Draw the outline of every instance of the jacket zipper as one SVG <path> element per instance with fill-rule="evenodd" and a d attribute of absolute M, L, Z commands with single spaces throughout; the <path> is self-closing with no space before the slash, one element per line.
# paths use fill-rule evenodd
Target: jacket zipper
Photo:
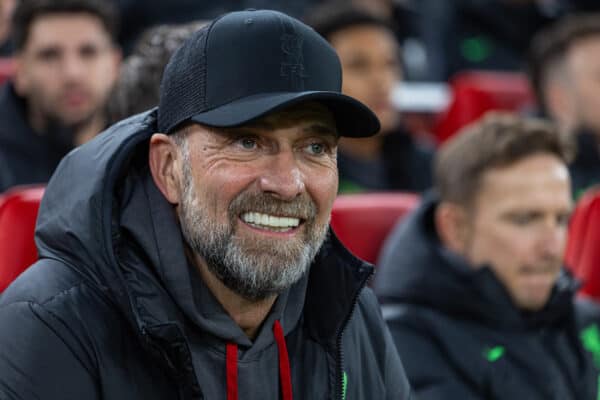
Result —
<path fill-rule="evenodd" d="M 357 292 L 353 299 L 350 311 L 345 318 L 342 324 L 336 339 L 337 362 L 336 363 L 337 376 L 338 380 L 337 384 L 338 388 L 338 396 L 339 400 L 346 400 L 346 385 L 344 381 L 343 361 L 344 357 L 342 345 L 342 339 L 346 326 L 353 314 L 360 294 L 373 274 L 373 269 L 371 271 L 361 284 L 360 288 Z"/>

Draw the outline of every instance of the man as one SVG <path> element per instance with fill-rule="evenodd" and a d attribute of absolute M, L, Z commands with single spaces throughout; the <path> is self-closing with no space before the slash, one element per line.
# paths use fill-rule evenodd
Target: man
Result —
<path fill-rule="evenodd" d="M 116 13 L 110 2 L 102 0 L 23 0 L 18 2 L 13 18 L 13 38 L 15 46 L 16 71 L 13 82 L 3 87 L 0 92 L 0 192 L 13 185 L 43 182 L 47 181 L 61 158 L 72 148 L 90 139 L 106 127 L 106 122 L 103 109 L 118 74 L 120 53 L 115 45 L 116 29 Z"/>
<path fill-rule="evenodd" d="M 561 267 L 569 217 L 572 206 L 569 177 L 566 165 L 571 149 L 551 126 L 539 120 L 528 120 L 509 115 L 491 115 L 460 134 L 441 149 L 434 167 L 434 184 L 438 194 L 425 197 L 420 208 L 395 230 L 383 252 L 375 290 L 384 304 L 384 313 L 413 389 L 420 400 L 437 399 L 557 399 L 596 399 L 600 342 L 596 308 L 573 302 L 578 283 Z"/>
<path fill-rule="evenodd" d="M 400 113 L 393 107 L 391 96 L 393 90 L 402 77 L 400 49 L 393 30 L 385 21 L 345 2 L 329 2 L 316 9 L 308 19 L 317 32 L 327 39 L 336 50 L 341 60 L 344 78 L 342 92 L 359 100 L 367 105 L 375 112 L 381 123 L 381 130 L 379 134 L 367 139 L 341 138 L 338 161 L 340 174 L 340 193 L 385 190 L 423 191 L 431 186 L 431 163 L 433 155 L 433 148 L 415 140 L 400 122 Z"/>
<path fill-rule="evenodd" d="M 600 104 L 600 83 L 597 76 L 600 65 L 600 14 L 581 14 L 567 17 L 537 35 L 532 44 L 531 51 L 530 76 L 534 90 L 543 114 L 556 122 L 563 134 L 573 138 L 577 142 L 578 154 L 570 166 L 574 194 L 578 196 L 583 191 L 589 187 L 600 182 L 600 115 L 598 111 Z"/>
<path fill-rule="evenodd" d="M 409 386 L 373 293 L 364 286 L 372 272 L 371 267 L 350 255 L 328 229 L 329 215 L 337 191 L 336 146 L 338 135 L 365 136 L 375 134 L 380 127 L 374 114 L 360 102 L 341 94 L 341 69 L 336 53 L 316 32 L 294 19 L 272 10 L 229 13 L 193 34 L 172 57 L 163 76 L 158 109 L 125 120 L 65 157 L 50 182 L 40 209 L 37 239 L 41 260 L 25 272 L 1 295 L 0 311 L 0 394 L 17 394 L 20 398 L 105 399 L 238 399 L 300 399 L 327 398 L 350 399 L 407 399 Z"/>

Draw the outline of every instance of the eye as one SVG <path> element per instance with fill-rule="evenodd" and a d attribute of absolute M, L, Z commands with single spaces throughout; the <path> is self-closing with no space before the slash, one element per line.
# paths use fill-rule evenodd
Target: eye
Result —
<path fill-rule="evenodd" d="M 95 46 L 91 45 L 84 45 L 79 51 L 80 54 L 82 58 L 84 58 L 88 59 L 95 58 L 98 54 L 100 49 Z"/>
<path fill-rule="evenodd" d="M 509 221 L 518 226 L 523 226 L 527 225 L 532 222 L 536 219 L 536 215 L 535 215 L 531 213 L 520 213 L 516 214 L 513 214 L 508 216 Z"/>
<path fill-rule="evenodd" d="M 324 153 L 325 153 L 326 148 L 324 144 L 322 143 L 315 142 L 308 145 L 309 152 L 315 155 L 320 155 Z"/>
<path fill-rule="evenodd" d="M 557 223 L 561 226 L 568 226 L 568 225 L 570 221 L 570 214 L 562 214 L 557 217 Z"/>
<path fill-rule="evenodd" d="M 237 143 L 244 149 L 248 150 L 252 150 L 256 148 L 257 146 L 257 142 L 256 138 L 252 137 L 242 137 L 237 140 Z"/>
<path fill-rule="evenodd" d="M 59 59 L 60 55 L 60 51 L 58 49 L 54 48 L 47 48 L 42 50 L 37 54 L 37 58 L 42 61 L 45 62 L 53 62 Z"/>

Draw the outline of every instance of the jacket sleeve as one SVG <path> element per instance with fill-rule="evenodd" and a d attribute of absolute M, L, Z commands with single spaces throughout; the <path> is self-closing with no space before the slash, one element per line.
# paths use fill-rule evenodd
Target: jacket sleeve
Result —
<path fill-rule="evenodd" d="M 32 400 L 36 399 L 55 400 L 100 399 L 93 376 L 68 342 L 73 339 L 64 337 L 64 332 L 68 332 L 68 327 L 60 327 L 60 322 L 41 306 L 30 302 L 19 302 L 0 306 L 0 398 L 9 400 Z"/>
<path fill-rule="evenodd" d="M 450 399 L 473 400 L 480 398 L 461 378 L 448 363 L 435 343 L 432 336 L 398 320 L 393 320 L 388 322 L 393 339 L 400 356 L 413 391 L 414 400 L 441 400 Z"/>

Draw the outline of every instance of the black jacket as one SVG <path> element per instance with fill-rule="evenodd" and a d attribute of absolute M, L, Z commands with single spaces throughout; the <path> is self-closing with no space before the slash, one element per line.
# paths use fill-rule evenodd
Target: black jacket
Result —
<path fill-rule="evenodd" d="M 298 399 L 408 399 L 409 386 L 373 293 L 364 286 L 373 268 L 350 255 L 332 233 L 311 267 L 310 274 L 279 297 L 254 342 L 250 342 L 207 290 L 186 259 L 181 234 L 172 208 L 155 186 L 147 168 L 147 141 L 156 128 L 154 111 L 127 119 L 64 158 L 48 185 L 40 211 L 35 237 L 42 259 L 26 271 L 0 297 L 0 399 L 226 399 L 226 343 L 238 344 L 237 368 L 240 399 L 279 399 L 279 352 L 271 331 L 275 319 L 282 321 L 289 356 L 294 397 Z"/>
<path fill-rule="evenodd" d="M 39 135 L 33 131 L 27 120 L 25 101 L 16 94 L 11 83 L 0 86 L 0 193 L 12 186 L 23 184 L 46 183 L 62 157 L 72 148 L 72 144 L 65 145 L 53 139 L 52 135 Z"/>
<path fill-rule="evenodd" d="M 370 161 L 366 162 L 355 159 L 339 151 L 338 156 L 339 178 L 340 183 L 339 192 L 346 193 L 372 191 L 384 191 L 397 190 L 415 192 L 421 192 L 431 187 L 432 177 L 432 164 L 434 149 L 424 143 L 418 141 L 404 128 L 400 127 L 396 131 L 388 133 L 383 139 L 381 159 L 374 163 Z"/>
<path fill-rule="evenodd" d="M 575 158 L 569 166 L 569 170 L 572 183 L 572 189 L 575 199 L 579 198 L 581 194 L 591 187 L 600 184 L 600 155 L 598 135 L 589 129 L 583 128 L 575 133 L 577 146 L 577 153 Z"/>
<path fill-rule="evenodd" d="M 521 313 L 512 303 L 506 291 L 488 267 L 476 270 L 469 267 L 463 259 L 442 248 L 434 228 L 433 215 L 436 203 L 431 197 L 426 197 L 421 207 L 396 228 L 385 246 L 375 284 L 376 293 L 384 304 L 383 310 L 416 397 L 421 400 L 445 399 L 560 400 L 597 400 L 598 372 L 594 365 L 593 358 L 600 363 L 600 335 L 596 323 L 599 310 L 593 304 L 574 304 L 574 294 L 578 284 L 566 272 L 562 274 L 546 307 L 538 313 Z"/>

